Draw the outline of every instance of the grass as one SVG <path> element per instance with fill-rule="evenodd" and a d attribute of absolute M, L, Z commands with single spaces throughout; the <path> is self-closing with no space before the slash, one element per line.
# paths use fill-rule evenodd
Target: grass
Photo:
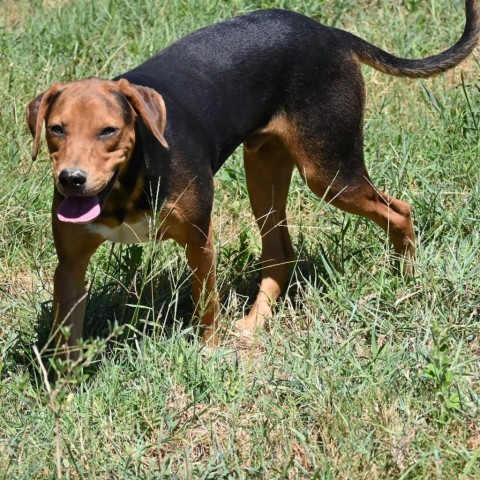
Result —
<path fill-rule="evenodd" d="M 191 334 L 189 275 L 182 251 L 172 243 L 129 248 L 107 245 L 97 253 L 89 269 L 90 290 L 84 356 L 76 366 L 56 365 L 65 372 L 61 381 L 50 384 L 38 352 L 45 343 L 52 314 L 52 276 L 56 261 L 50 231 L 51 173 L 45 149 L 33 165 L 29 157 L 32 143 L 24 123 L 24 105 L 53 83 L 91 75 L 111 77 L 135 65 L 189 31 L 239 13 L 272 6 L 295 9 L 331 25 L 345 28 L 402 56 L 416 57 L 443 49 L 457 38 L 463 24 L 463 2 L 431 1 L 276 0 L 78 1 L 0 0 L 0 166 L 0 478 L 204 478 L 367 478 L 480 478 L 480 337 L 480 202 L 479 157 L 480 93 L 478 52 L 454 72 L 426 81 L 397 80 L 364 68 L 368 89 L 365 148 L 368 166 L 376 186 L 413 204 L 418 242 L 415 280 L 408 282 L 394 274 L 392 252 L 384 234 L 368 222 L 333 209 L 310 194 L 297 176 L 293 181 L 289 203 L 291 231 L 299 257 L 287 295 L 282 298 L 267 329 L 250 339 L 227 334 L 221 349 L 207 352 Z M 240 153 L 236 153 L 217 177 L 215 213 L 219 284 L 222 297 L 222 321 L 231 326 L 247 311 L 258 284 L 259 239 L 248 204 Z"/>

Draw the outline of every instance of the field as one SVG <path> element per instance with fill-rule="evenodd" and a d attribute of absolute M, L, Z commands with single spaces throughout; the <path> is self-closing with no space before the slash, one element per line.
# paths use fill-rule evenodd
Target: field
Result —
<path fill-rule="evenodd" d="M 215 230 L 223 324 L 228 331 L 218 350 L 203 348 L 188 323 L 191 317 L 190 276 L 182 250 L 171 242 L 131 247 L 107 244 L 98 251 L 89 268 L 89 298 L 83 356 L 75 365 L 51 364 L 43 354 L 52 317 L 52 279 L 56 261 L 50 229 L 51 169 L 45 145 L 35 163 L 30 160 L 32 141 L 24 120 L 24 105 L 52 84 L 93 75 L 108 78 L 127 70 L 190 31 L 237 14 L 268 7 L 290 8 L 354 33 L 400 56 L 416 58 L 443 50 L 460 36 L 464 20 L 463 2 L 446 0 L 95 0 L 0 0 L 0 478 L 195 479 L 249 478 L 254 479 L 467 479 L 480 478 L 480 58 L 478 50 L 456 70 L 429 80 L 394 79 L 365 66 L 368 100 L 365 130 L 366 161 L 376 186 L 413 205 L 418 246 L 414 279 L 403 279 L 395 270 L 392 250 L 384 233 L 368 221 L 340 212 L 312 195 L 297 174 L 293 181 L 288 209 L 292 236 L 298 256 L 287 293 L 280 299 L 266 329 L 251 337 L 238 336 L 232 326 L 246 313 L 258 288 L 260 239 L 248 202 L 240 148 L 216 177 Z M 46 369 L 63 372 L 56 384 Z"/>

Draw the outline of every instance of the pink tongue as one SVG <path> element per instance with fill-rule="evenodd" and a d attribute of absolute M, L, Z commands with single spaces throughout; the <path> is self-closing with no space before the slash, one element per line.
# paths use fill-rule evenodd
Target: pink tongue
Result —
<path fill-rule="evenodd" d="M 100 215 L 101 211 L 100 204 L 97 196 L 79 197 L 72 196 L 74 197 L 68 197 L 63 200 L 60 205 L 57 212 L 57 216 L 62 222 L 77 223 L 84 223 L 92 221 Z"/>

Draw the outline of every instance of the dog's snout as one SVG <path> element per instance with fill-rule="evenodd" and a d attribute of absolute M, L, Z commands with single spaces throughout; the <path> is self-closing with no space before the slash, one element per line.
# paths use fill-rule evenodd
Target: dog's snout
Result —
<path fill-rule="evenodd" d="M 81 187 L 86 183 L 87 179 L 87 174 L 83 170 L 71 168 L 68 168 L 61 171 L 59 175 L 59 180 L 60 184 L 64 187 L 72 187 L 77 188 Z"/>

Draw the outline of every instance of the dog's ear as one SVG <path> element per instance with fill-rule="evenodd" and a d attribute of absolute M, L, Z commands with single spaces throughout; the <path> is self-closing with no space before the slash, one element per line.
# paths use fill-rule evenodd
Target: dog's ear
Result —
<path fill-rule="evenodd" d="M 165 104 L 162 96 L 153 89 L 132 84 L 125 79 L 119 79 L 118 84 L 119 90 L 127 99 L 134 110 L 142 119 L 149 129 L 159 141 L 164 148 L 169 148 L 164 136 L 167 116 Z"/>
<path fill-rule="evenodd" d="M 61 91 L 62 85 L 61 83 L 57 83 L 48 90 L 38 96 L 27 105 L 26 110 L 26 120 L 30 131 L 34 139 L 34 144 L 32 152 L 32 160 L 35 160 L 37 156 L 39 148 L 43 122 L 46 113 L 52 99 L 56 95 Z"/>

